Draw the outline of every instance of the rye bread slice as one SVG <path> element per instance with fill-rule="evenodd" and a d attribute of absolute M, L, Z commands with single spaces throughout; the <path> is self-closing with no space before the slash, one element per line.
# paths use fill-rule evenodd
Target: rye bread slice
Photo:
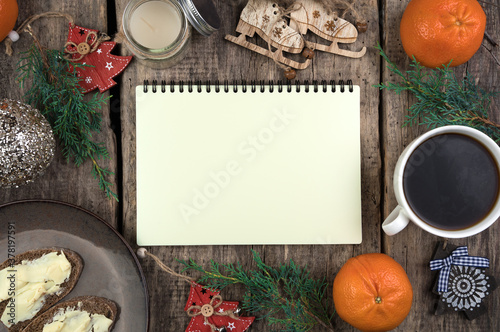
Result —
<path fill-rule="evenodd" d="M 52 294 L 46 297 L 43 305 L 37 314 L 30 320 L 23 321 L 13 325 L 7 330 L 10 332 L 16 332 L 20 331 L 30 323 L 34 319 L 39 316 L 45 311 L 65 297 L 75 286 L 80 276 L 84 266 L 84 263 L 79 254 L 69 249 L 63 248 L 45 248 L 25 252 L 14 257 L 14 265 L 20 264 L 24 260 L 32 261 L 52 252 L 59 252 L 63 251 L 71 266 L 71 272 L 69 277 L 61 286 L 61 293 L 57 294 Z M 2 315 L 10 300 L 6 300 L 0 303 L 0 315 Z M 0 265 L 0 270 L 9 267 L 11 261 L 7 260 Z"/>
<path fill-rule="evenodd" d="M 79 310 L 88 312 L 90 314 L 101 314 L 113 321 L 107 332 L 111 331 L 116 321 L 118 314 L 118 309 L 116 303 L 106 298 L 94 296 L 80 296 L 57 304 L 45 312 L 37 318 L 31 321 L 32 322 L 21 331 L 24 332 L 39 332 L 43 331 L 44 325 L 52 322 L 55 315 L 62 309 L 66 312 L 69 309 Z"/>

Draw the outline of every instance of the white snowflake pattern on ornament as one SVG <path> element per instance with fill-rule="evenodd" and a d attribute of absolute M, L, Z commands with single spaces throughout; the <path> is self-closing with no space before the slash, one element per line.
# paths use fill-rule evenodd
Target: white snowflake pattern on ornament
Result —
<path fill-rule="evenodd" d="M 483 270 L 474 267 L 453 265 L 450 274 L 450 291 L 442 293 L 442 301 L 447 303 L 448 307 L 452 307 L 456 311 L 465 309 L 468 310 L 473 310 L 473 308 L 480 306 L 483 300 L 489 293 L 488 288 L 490 288 L 488 281 L 488 277 Z"/>

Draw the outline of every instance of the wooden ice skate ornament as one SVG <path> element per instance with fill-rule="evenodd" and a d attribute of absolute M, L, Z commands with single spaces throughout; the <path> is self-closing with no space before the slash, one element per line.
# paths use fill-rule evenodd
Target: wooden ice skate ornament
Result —
<path fill-rule="evenodd" d="M 271 2 L 258 0 L 249 0 L 241 14 L 236 30 L 240 35 L 237 37 L 230 35 L 226 35 L 225 39 L 265 56 L 269 57 L 277 62 L 296 69 L 304 69 L 308 67 L 310 63 L 310 58 L 302 62 L 298 62 L 285 57 L 282 52 L 295 53 L 301 53 L 304 47 L 304 40 L 300 33 L 290 27 L 285 18 L 285 11 L 276 4 Z M 256 32 L 257 34 L 268 43 L 268 48 L 264 48 L 257 45 L 246 40 L 246 37 L 253 37 Z M 277 48 L 273 53 L 271 46 Z"/>
<path fill-rule="evenodd" d="M 300 0 L 295 3 L 297 10 L 291 11 L 290 16 L 290 27 L 304 36 L 309 30 L 320 37 L 331 42 L 330 45 L 308 42 L 308 44 L 311 44 L 313 49 L 327 52 L 353 58 L 361 58 L 366 52 L 366 46 L 358 52 L 342 49 L 338 47 L 338 43 L 354 43 L 358 37 L 358 32 L 355 26 L 342 18 L 338 16 L 337 12 L 333 11 L 329 14 L 327 9 L 321 4 L 311 0 Z M 366 23 L 361 23 L 360 27 L 366 28 Z"/>

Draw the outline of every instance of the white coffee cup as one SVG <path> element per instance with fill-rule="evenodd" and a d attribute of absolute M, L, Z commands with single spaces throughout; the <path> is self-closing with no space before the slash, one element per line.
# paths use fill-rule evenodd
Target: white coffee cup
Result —
<path fill-rule="evenodd" d="M 464 229 L 454 230 L 448 230 L 437 228 L 425 222 L 414 213 L 409 204 L 405 196 L 403 186 L 403 179 L 405 168 L 410 157 L 417 147 L 427 140 L 435 136 L 443 134 L 459 134 L 471 137 L 480 142 L 488 151 L 497 164 L 497 168 L 500 168 L 500 147 L 489 137 L 483 133 L 475 129 L 464 126 L 452 125 L 434 129 L 418 137 L 407 146 L 400 156 L 396 165 L 393 178 L 395 195 L 398 205 L 385 220 L 382 225 L 384 232 L 388 235 L 393 235 L 403 230 L 408 224 L 410 220 L 420 227 L 428 232 L 442 237 L 451 238 L 462 238 L 474 235 L 484 230 L 493 224 L 500 216 L 500 199 L 498 196 L 493 207 L 483 219 L 476 223 Z"/>

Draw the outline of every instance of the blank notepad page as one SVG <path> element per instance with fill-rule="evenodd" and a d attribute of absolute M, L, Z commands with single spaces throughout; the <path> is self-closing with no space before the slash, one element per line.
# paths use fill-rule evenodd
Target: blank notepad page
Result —
<path fill-rule="evenodd" d="M 329 85 L 324 92 L 321 84 L 317 92 L 302 86 L 299 92 L 293 87 L 292 91 L 269 91 L 269 86 L 257 86 L 256 92 L 242 91 L 242 86 L 221 88 L 218 93 L 212 85 L 209 93 L 206 86 L 194 86 L 190 93 L 185 85 L 183 91 L 177 86 L 153 93 L 150 85 L 146 93 L 143 86 L 137 86 L 136 94 L 137 241 L 138 245 L 208 245 L 231 244 L 344 244 L 361 243 L 360 129 L 360 91 L 358 86 L 341 93 L 339 85 L 334 93 Z"/>

